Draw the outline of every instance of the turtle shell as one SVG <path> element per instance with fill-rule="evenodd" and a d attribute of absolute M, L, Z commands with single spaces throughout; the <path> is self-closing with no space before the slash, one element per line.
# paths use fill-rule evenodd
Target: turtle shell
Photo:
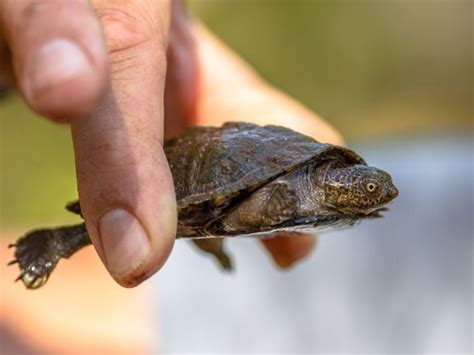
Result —
<path fill-rule="evenodd" d="M 241 194 L 250 192 L 281 175 L 314 161 L 324 161 L 328 159 L 337 159 L 350 164 L 365 164 L 364 160 L 354 152 L 345 148 L 329 144 L 322 144 L 312 138 L 283 127 L 271 125 L 263 126 L 239 122 L 229 122 L 220 127 L 193 127 L 188 129 L 179 136 L 166 142 L 164 147 L 170 166 L 174 181 L 181 223 L 190 218 L 200 224 L 219 215 L 219 206 L 226 206 L 235 198 Z"/>
<path fill-rule="evenodd" d="M 208 222 L 221 216 L 232 203 L 280 176 L 310 163 L 319 162 L 323 163 L 329 159 L 338 160 L 347 164 L 366 164 L 362 158 L 351 150 L 338 146 L 320 143 L 309 137 L 284 127 L 271 125 L 263 126 L 240 122 L 229 122 L 220 127 L 191 127 L 175 138 L 167 140 L 163 146 L 173 177 L 178 206 L 179 226 L 184 227 L 202 227 Z M 70 212 L 81 214 L 80 206 L 77 200 L 65 206 Z"/>

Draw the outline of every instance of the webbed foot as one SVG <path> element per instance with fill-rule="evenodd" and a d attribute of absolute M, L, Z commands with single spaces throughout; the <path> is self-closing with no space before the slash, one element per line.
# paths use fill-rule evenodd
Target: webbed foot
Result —
<path fill-rule="evenodd" d="M 15 259 L 11 261 L 8 265 L 18 263 L 20 268 L 20 274 L 16 280 L 22 280 L 27 289 L 35 289 L 44 285 L 47 281 L 49 276 L 56 266 L 60 256 L 57 249 L 57 242 L 52 230 L 45 229 L 41 230 L 35 230 L 28 233 L 22 237 L 14 244 L 9 245 L 9 247 L 15 247 Z"/>
<path fill-rule="evenodd" d="M 18 263 L 21 272 L 16 281 L 21 280 L 28 289 L 35 289 L 44 285 L 47 281 L 49 276 L 56 266 L 60 258 L 68 258 L 83 247 L 91 244 L 85 224 L 81 224 L 48 229 L 34 230 L 29 232 L 15 243 L 8 247 L 15 247 L 15 259 L 10 262 L 9 265 Z"/>

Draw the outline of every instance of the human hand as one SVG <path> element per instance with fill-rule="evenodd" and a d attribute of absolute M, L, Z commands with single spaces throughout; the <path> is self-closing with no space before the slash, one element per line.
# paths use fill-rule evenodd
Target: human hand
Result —
<path fill-rule="evenodd" d="M 180 1 L 118 1 L 94 0 L 91 8 L 86 0 L 62 2 L 25 0 L 20 2 L 0 0 L 0 30 L 12 54 L 12 62 L 17 84 L 26 102 L 37 112 L 53 120 L 69 122 L 72 130 L 81 207 L 91 239 L 100 257 L 115 280 L 123 286 L 135 286 L 158 270 L 166 260 L 171 250 L 176 230 L 176 205 L 171 175 L 162 148 L 163 136 L 175 134 L 188 125 L 220 125 L 226 121 L 250 121 L 261 124 L 271 123 L 287 126 L 312 136 L 323 142 L 341 143 L 340 137 L 318 117 L 291 99 L 267 85 L 244 63 L 202 27 L 188 19 Z M 309 253 L 314 245 L 314 237 L 290 238 L 280 237 L 262 242 L 280 266 L 287 266 Z"/>

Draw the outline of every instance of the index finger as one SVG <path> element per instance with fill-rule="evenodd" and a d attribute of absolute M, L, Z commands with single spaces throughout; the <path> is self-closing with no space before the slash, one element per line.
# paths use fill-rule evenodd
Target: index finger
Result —
<path fill-rule="evenodd" d="M 165 54 L 168 28 L 169 1 L 129 2 L 110 4 L 104 0 L 96 3 L 96 11 L 102 22 L 109 51 L 111 82 L 104 99 L 93 113 L 71 123 L 76 161 L 77 176 L 81 207 L 91 239 L 107 269 L 117 282 L 126 287 L 135 286 L 152 274 L 163 264 L 171 250 L 176 228 L 176 207 L 171 175 L 162 147 L 163 131 L 163 99 L 166 64 Z"/>
<path fill-rule="evenodd" d="M 38 113 L 56 120 L 72 120 L 95 107 L 104 93 L 107 80 L 107 57 L 99 23 L 87 0 L 49 1 L 24 0 L 20 1 L 2 0 L 0 4 L 0 47 L 5 39 L 12 56 L 13 67 L 20 91 L 28 104 Z M 6 61 L 6 53 L 0 53 L 2 59 Z M 4 62 L 3 72 L 7 69 Z"/>

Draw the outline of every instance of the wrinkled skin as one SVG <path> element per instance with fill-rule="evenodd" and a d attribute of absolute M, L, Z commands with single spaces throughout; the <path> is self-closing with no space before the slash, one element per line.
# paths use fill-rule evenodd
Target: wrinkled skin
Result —
<path fill-rule="evenodd" d="M 178 205 L 178 238 L 195 238 L 195 244 L 202 250 L 215 256 L 223 269 L 232 269 L 231 261 L 223 248 L 223 238 L 244 235 L 264 237 L 280 234 L 295 236 L 315 230 L 352 225 L 365 218 L 379 217 L 385 205 L 395 198 L 398 192 L 387 173 L 368 165 L 356 154 L 348 149 L 328 144 L 320 144 L 311 138 L 279 126 L 261 126 L 245 123 L 227 123 L 220 128 L 206 127 L 196 127 L 165 143 L 165 152 L 173 175 Z M 91 243 L 84 224 L 80 225 L 31 231 L 17 241 L 14 262 L 20 263 L 20 278 L 28 288 L 37 288 L 44 285 L 60 258 L 67 258 L 86 245 Z M 66 206 L 69 211 L 81 214 L 80 204 L 76 202 Z"/>

